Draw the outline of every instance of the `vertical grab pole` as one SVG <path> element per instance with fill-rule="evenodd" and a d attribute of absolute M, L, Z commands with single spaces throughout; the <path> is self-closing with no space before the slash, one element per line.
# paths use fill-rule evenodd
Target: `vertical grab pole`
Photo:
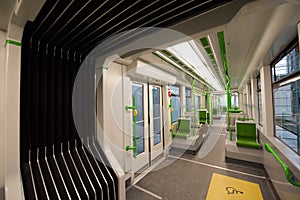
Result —
<path fill-rule="evenodd" d="M 125 106 L 125 110 L 127 110 L 132 109 L 133 111 L 133 120 L 134 124 L 133 129 L 133 145 L 132 147 L 128 145 L 126 147 L 126 151 L 133 150 L 133 155 L 135 159 L 137 155 L 136 142 L 136 117 L 138 113 L 136 109 L 136 99 L 137 98 L 133 97 L 133 105 L 131 106 Z"/>
<path fill-rule="evenodd" d="M 226 55 L 225 41 L 224 36 L 224 32 L 222 31 L 217 33 L 220 46 L 220 51 L 221 51 L 224 68 L 225 76 L 226 74 L 226 78 L 227 84 L 226 82 L 227 100 L 227 115 L 228 125 L 228 129 L 230 133 L 230 141 L 232 141 L 232 131 L 230 127 L 230 112 L 229 112 L 231 109 L 231 103 L 230 86 L 230 77 L 229 75 L 227 62 Z"/>
<path fill-rule="evenodd" d="M 172 106 L 172 100 L 170 97 L 170 102 L 169 106 L 170 110 L 170 123 L 171 127 L 170 130 L 172 137 L 173 139 L 174 137 L 174 125 L 172 123 L 173 119 L 172 118 L 173 107 Z"/>
<path fill-rule="evenodd" d="M 194 81 L 194 77 L 192 80 L 192 88 L 193 94 L 194 108 L 194 121 L 193 119 L 194 125 L 193 132 L 193 136 L 195 136 L 196 121 L 196 103 L 195 105 L 196 97 L 195 92 Z"/>

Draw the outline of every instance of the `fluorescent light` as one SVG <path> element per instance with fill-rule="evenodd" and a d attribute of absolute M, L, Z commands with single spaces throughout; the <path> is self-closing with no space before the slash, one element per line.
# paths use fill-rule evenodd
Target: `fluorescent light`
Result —
<path fill-rule="evenodd" d="M 200 76 L 208 83 L 217 90 L 222 90 L 225 88 L 222 88 L 219 82 L 211 71 L 208 67 L 208 65 L 204 57 L 193 40 L 190 41 L 181 43 L 167 48 L 168 52 L 169 51 L 188 66 L 194 68 L 199 75 Z"/>

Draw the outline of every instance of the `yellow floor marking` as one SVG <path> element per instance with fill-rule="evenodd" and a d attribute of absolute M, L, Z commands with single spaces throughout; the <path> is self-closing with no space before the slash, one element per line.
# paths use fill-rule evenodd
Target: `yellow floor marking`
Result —
<path fill-rule="evenodd" d="M 213 173 L 206 200 L 216 200 L 220 199 L 225 200 L 263 200 L 263 199 L 260 188 L 258 184 L 242 180 L 235 178 L 214 173 Z"/>

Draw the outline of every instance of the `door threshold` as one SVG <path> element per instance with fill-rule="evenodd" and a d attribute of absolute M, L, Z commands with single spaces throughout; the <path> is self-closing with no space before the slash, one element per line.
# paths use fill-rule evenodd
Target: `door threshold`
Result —
<path fill-rule="evenodd" d="M 166 159 L 166 156 L 163 156 L 152 165 L 150 167 L 139 173 L 138 174 L 135 178 L 134 176 L 134 180 L 132 184 L 134 185 L 136 184 L 150 172 L 161 163 Z"/>

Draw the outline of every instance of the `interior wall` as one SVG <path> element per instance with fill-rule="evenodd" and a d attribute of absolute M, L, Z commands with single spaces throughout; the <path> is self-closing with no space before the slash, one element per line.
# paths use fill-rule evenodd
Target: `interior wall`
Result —
<path fill-rule="evenodd" d="M 3 188 L 4 186 L 4 93 L 5 75 L 5 50 L 6 50 L 5 45 L 6 33 L 2 31 L 0 31 L 0 188 Z"/>
<path fill-rule="evenodd" d="M 128 133 L 124 133 L 125 119 L 129 121 L 129 125 L 130 127 L 131 114 L 130 110 L 125 112 L 125 105 L 132 105 L 131 96 L 131 91 L 126 92 L 129 96 L 129 98 L 124 99 L 123 94 L 123 76 L 123 72 L 122 65 L 113 62 L 105 72 L 104 70 L 103 77 L 103 129 L 105 137 L 104 143 L 109 144 L 110 148 L 123 170 L 127 171 L 125 168 L 126 162 L 125 164 L 124 154 L 130 159 L 131 151 L 125 152 L 126 145 L 131 145 L 129 138 L 128 144 L 124 137 L 131 138 L 131 130 L 129 127 Z"/>

